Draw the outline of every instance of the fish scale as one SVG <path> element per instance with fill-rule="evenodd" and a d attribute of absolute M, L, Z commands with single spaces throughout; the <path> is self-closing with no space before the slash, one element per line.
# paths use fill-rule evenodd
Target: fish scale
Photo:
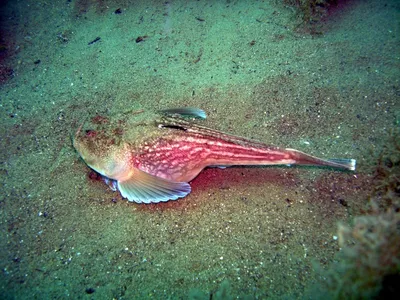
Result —
<path fill-rule="evenodd" d="M 233 136 L 225 135 L 219 135 L 218 138 L 201 135 L 198 130 L 195 135 L 189 132 L 179 135 L 171 136 L 170 139 L 164 138 L 153 147 L 145 152 L 138 155 L 135 160 L 138 168 L 141 168 L 147 172 L 155 174 L 160 177 L 176 181 L 190 181 L 198 174 L 198 170 L 201 170 L 207 166 L 257 165 L 286 164 L 291 164 L 296 163 L 289 152 L 284 152 L 276 147 L 269 147 L 265 145 L 239 139 Z"/>

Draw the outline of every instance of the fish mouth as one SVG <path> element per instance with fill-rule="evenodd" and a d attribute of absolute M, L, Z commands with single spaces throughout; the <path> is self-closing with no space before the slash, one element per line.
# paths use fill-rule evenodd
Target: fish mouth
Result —
<path fill-rule="evenodd" d="M 79 136 L 84 125 L 85 125 L 87 118 L 88 117 L 85 117 L 81 124 L 76 131 L 73 137 L 72 135 L 71 138 L 73 141 L 77 139 L 78 139 Z"/>
<path fill-rule="evenodd" d="M 82 137 L 81 135 L 82 129 L 86 122 L 87 118 L 88 117 L 85 117 L 81 124 L 76 131 L 74 135 L 71 135 L 71 139 L 73 147 L 74 147 L 79 154 L 81 154 L 82 142 Z"/>
<path fill-rule="evenodd" d="M 96 157 L 90 149 L 88 140 L 84 134 L 82 134 L 82 129 L 86 123 L 85 119 L 80 126 L 78 128 L 74 135 L 71 135 L 72 143 L 73 147 L 80 157 L 85 163 L 87 165 L 91 168 L 98 172 L 97 168 L 96 167 Z"/>

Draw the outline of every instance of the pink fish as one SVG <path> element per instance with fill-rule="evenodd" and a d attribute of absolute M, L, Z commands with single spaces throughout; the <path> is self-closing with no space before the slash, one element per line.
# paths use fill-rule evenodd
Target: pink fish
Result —
<path fill-rule="evenodd" d="M 138 203 L 159 203 L 184 197 L 192 191 L 189 183 L 207 166 L 259 165 L 301 165 L 324 166 L 355 171 L 356 161 L 352 159 L 332 159 L 324 160 L 293 149 L 284 149 L 232 135 L 198 125 L 184 117 L 197 118 L 206 118 L 205 112 L 197 108 L 168 109 L 159 113 L 143 112 L 131 112 L 109 119 L 98 116 L 92 119 L 92 127 L 85 129 L 79 128 L 73 140 L 73 145 L 88 166 L 103 176 L 117 188 L 123 197 Z"/>

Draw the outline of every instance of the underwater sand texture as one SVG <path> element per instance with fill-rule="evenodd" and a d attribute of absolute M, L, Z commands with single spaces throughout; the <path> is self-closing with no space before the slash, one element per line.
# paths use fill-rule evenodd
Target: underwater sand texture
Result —
<path fill-rule="evenodd" d="M 399 86 L 399 6 L 397 1 L 345 1 L 323 18 L 316 27 L 303 26 L 303 19 L 289 1 L 97 1 L 91 0 L 17 1 L 2 4 L 1 43 L 0 106 L 1 117 L 0 136 L 0 172 L 2 188 L 0 204 L 0 293 L 3 299 L 176 299 L 221 297 L 226 293 L 234 297 L 256 299 L 293 297 L 301 298 L 324 279 L 314 265 L 327 269 L 339 251 L 337 224 L 350 222 L 365 209 L 372 185 L 379 154 L 400 121 Z M 297 149 L 324 158 L 357 158 L 356 173 L 309 167 L 285 167 L 206 169 L 192 183 L 192 192 L 186 198 L 161 204 L 143 205 L 129 203 L 91 172 L 72 147 L 71 136 L 86 118 L 145 109 L 163 109 L 182 106 L 199 107 L 207 112 L 206 126 L 274 145 Z"/>

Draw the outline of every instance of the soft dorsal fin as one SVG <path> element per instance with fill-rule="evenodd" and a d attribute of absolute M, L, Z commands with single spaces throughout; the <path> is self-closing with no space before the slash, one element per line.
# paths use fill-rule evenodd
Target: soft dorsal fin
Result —
<path fill-rule="evenodd" d="M 127 198 L 130 201 L 138 203 L 153 203 L 164 202 L 170 200 L 175 200 L 184 197 L 191 192 L 191 186 L 185 182 L 175 182 L 164 179 L 160 177 L 154 176 L 138 169 L 134 168 L 132 171 L 130 176 L 124 181 L 118 181 L 118 188 L 122 196 Z"/>
<path fill-rule="evenodd" d="M 172 115 L 172 116 L 177 115 L 185 117 L 192 117 L 197 118 L 206 119 L 206 113 L 204 110 L 197 108 L 189 107 L 186 107 L 182 108 L 178 108 L 162 110 L 161 112 L 165 114 Z"/>

